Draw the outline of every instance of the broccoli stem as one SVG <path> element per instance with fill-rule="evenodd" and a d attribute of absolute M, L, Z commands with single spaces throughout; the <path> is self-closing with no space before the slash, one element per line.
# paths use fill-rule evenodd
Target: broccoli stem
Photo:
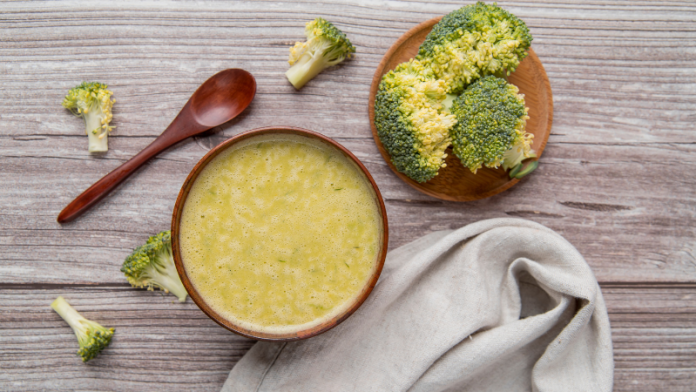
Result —
<path fill-rule="evenodd" d="M 310 80 L 316 76 L 327 67 L 323 60 L 321 51 L 317 51 L 313 56 L 305 55 L 286 72 L 286 76 L 294 87 L 299 90 Z"/>
<path fill-rule="evenodd" d="M 70 325 L 79 341 L 82 342 L 87 334 L 87 327 L 91 322 L 85 318 L 67 303 L 62 296 L 59 296 L 50 306 Z"/>
<path fill-rule="evenodd" d="M 519 163 L 509 171 L 509 174 L 510 178 L 515 178 L 515 177 L 519 172 L 522 169 L 523 165 L 522 163 Z"/>
<path fill-rule="evenodd" d="M 442 103 L 442 105 L 449 111 L 452 106 L 454 101 L 457 97 L 456 95 L 450 94 L 446 94 L 446 97 Z"/>
<path fill-rule="evenodd" d="M 97 107 L 89 108 L 89 111 L 84 114 L 85 124 L 89 142 L 88 150 L 90 153 L 95 152 L 106 152 L 108 149 L 108 131 L 102 128 L 102 122 L 103 114 Z"/>
<path fill-rule="evenodd" d="M 538 161 L 532 161 L 522 170 L 521 170 L 514 175 L 514 178 L 520 179 L 534 171 L 538 166 L 539 165 Z"/>
<path fill-rule="evenodd" d="M 178 274 L 173 258 L 171 254 L 162 254 L 161 265 L 157 267 L 151 266 L 152 270 L 150 274 L 152 283 L 158 286 L 166 292 L 174 294 L 178 298 L 180 302 L 185 302 L 188 293 L 182 283 Z"/>
<path fill-rule="evenodd" d="M 156 285 L 165 290 L 165 292 L 170 292 L 178 298 L 180 302 L 185 302 L 188 293 L 185 288 L 181 282 L 179 277 L 176 271 L 175 267 L 171 268 L 165 268 L 163 272 L 158 271 L 158 274 L 153 274 L 153 278 L 152 280 Z"/>

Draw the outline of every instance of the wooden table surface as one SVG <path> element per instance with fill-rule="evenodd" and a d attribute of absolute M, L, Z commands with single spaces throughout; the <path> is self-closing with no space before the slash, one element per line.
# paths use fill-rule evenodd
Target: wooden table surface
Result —
<path fill-rule="evenodd" d="M 510 190 L 489 199 L 465 203 L 444 202 L 417 193 L 391 173 L 372 140 L 367 112 L 368 91 L 374 70 L 389 46 L 413 25 L 466 4 L 456 1 L 305 1 L 259 2 L 2 2 L 0 10 L 0 391 L 71 390 L 219 390 L 230 369 L 254 342 L 228 332 L 207 318 L 190 299 L 182 305 L 172 296 L 130 288 L 119 269 L 124 258 L 150 235 L 168 228 L 176 196 L 187 173 L 210 148 L 239 132 L 263 126 L 288 125 L 312 129 L 333 138 L 354 152 L 372 172 L 385 198 L 391 227 L 391 249 L 434 231 L 455 228 L 486 218 L 519 217 L 536 221 L 558 231 L 581 251 L 597 276 L 608 306 L 614 345 L 616 391 L 693 391 L 696 384 L 696 132 L 696 2 L 602 1 L 571 3 L 559 0 L 499 3 L 526 21 L 534 37 L 533 47 L 546 68 L 554 94 L 554 126 L 538 170 Z M 55 218 L 61 209 L 88 186 L 138 152 L 160 134 L 199 84 L 220 69 L 240 67 L 254 73 L 259 87 L 256 99 L 243 115 L 210 135 L 185 141 L 153 160 L 88 214 L 70 224 L 59 225 Z M 321 74 L 298 93 L 286 81 L 288 47 L 303 37 L 304 22 L 321 15 L 347 33 L 358 50 L 356 58 Z M 106 82 L 115 95 L 113 131 L 106 156 L 89 156 L 83 122 L 59 106 L 67 90 L 84 80 Z M 72 331 L 48 306 L 60 294 L 87 317 L 117 329 L 112 345 L 88 365 L 81 363 Z"/>

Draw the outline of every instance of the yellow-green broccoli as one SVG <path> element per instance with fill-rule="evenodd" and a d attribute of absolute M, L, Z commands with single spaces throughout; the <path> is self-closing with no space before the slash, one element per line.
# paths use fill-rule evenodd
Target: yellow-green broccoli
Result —
<path fill-rule="evenodd" d="M 463 163 L 475 173 L 480 166 L 496 167 L 502 164 L 506 169 L 513 163 L 534 156 L 530 148 L 532 135 L 524 132 L 526 111 L 522 100 L 521 133 L 515 140 L 502 136 L 500 128 L 489 122 L 480 124 L 476 135 L 469 137 L 465 135 L 476 123 L 469 115 L 475 114 L 477 109 L 470 113 L 464 107 L 464 95 L 458 97 L 468 85 L 488 75 L 500 76 L 513 71 L 527 54 L 532 38 L 524 22 L 496 5 L 487 5 L 480 2 L 451 12 L 435 25 L 420 48 L 416 58 L 401 64 L 393 71 L 383 76 L 375 102 L 375 124 L 380 139 L 396 169 L 418 182 L 425 182 L 435 177 L 441 167 L 445 167 L 446 149 L 451 144 Z M 507 103 L 493 100 L 508 98 L 505 94 L 492 94 L 487 102 L 507 109 Z M 493 141 L 484 137 L 484 129 L 500 139 Z M 456 111 L 451 107 L 455 101 L 459 102 Z"/>
<path fill-rule="evenodd" d="M 473 5 L 465 6 L 446 15 L 435 26 L 419 49 L 417 59 L 423 62 L 424 66 L 431 68 L 437 78 L 446 81 L 448 94 L 459 95 L 467 85 L 484 76 L 508 74 L 516 69 L 520 62 L 525 57 L 533 39 L 525 23 L 515 16 L 494 4 L 490 5 L 479 2 Z"/>
<path fill-rule="evenodd" d="M 95 322 L 88 320 L 81 315 L 65 301 L 63 297 L 59 296 L 51 305 L 51 308 L 55 310 L 70 326 L 73 330 L 77 338 L 80 348 L 77 353 L 81 358 L 84 363 L 94 358 L 104 349 L 110 344 L 114 332 L 113 328 L 106 328 Z"/>
<path fill-rule="evenodd" d="M 171 236 L 170 231 L 163 231 L 158 234 L 149 238 L 145 244 L 135 249 L 125 260 L 122 266 L 121 270 L 125 275 L 130 284 L 135 287 L 147 287 L 148 290 L 153 290 L 154 287 L 158 287 L 168 293 L 170 292 L 179 298 L 179 302 L 184 302 L 188 294 L 180 279 L 173 259 L 171 243 Z"/>
<path fill-rule="evenodd" d="M 291 67 L 286 73 L 286 77 L 296 89 L 300 89 L 309 81 L 325 69 L 341 62 L 355 52 L 355 48 L 345 34 L 329 22 L 322 18 L 318 18 L 306 24 L 305 34 L 307 38 L 307 42 L 297 42 L 290 50 L 289 63 Z"/>
<path fill-rule="evenodd" d="M 525 131 L 528 110 L 525 106 L 524 98 L 519 92 L 518 88 L 495 76 L 487 76 L 469 86 L 454 102 L 450 110 L 457 117 L 457 123 L 451 130 L 453 149 L 456 156 L 474 173 L 483 166 L 494 168 L 501 166 L 506 170 L 520 166 L 523 159 L 537 157 L 531 147 L 533 135 Z"/>
<path fill-rule="evenodd" d="M 450 143 L 448 130 L 455 123 L 455 119 L 442 104 L 446 97 L 444 81 L 435 79 L 431 71 L 415 59 L 401 64 L 394 70 L 383 76 L 375 102 L 375 125 L 382 144 L 389 154 L 396 169 L 418 182 L 425 182 L 435 177 L 441 167 L 445 167 L 446 149 Z"/>
<path fill-rule="evenodd" d="M 88 152 L 106 152 L 108 149 L 108 135 L 114 127 L 109 125 L 112 119 L 112 107 L 115 100 L 111 100 L 112 92 L 107 89 L 107 85 L 96 82 L 84 82 L 76 87 L 71 89 L 62 102 L 62 106 L 70 110 L 76 115 L 84 118 L 86 126 L 86 130 L 89 140 Z"/>

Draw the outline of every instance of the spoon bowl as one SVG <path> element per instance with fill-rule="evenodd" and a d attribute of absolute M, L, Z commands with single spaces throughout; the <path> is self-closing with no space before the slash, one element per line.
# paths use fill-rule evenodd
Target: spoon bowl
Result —
<path fill-rule="evenodd" d="M 228 69 L 217 74 L 200 86 L 190 99 L 192 112 L 195 119 L 199 124 L 212 128 L 228 121 L 240 114 L 253 100 L 255 94 L 249 94 L 249 91 L 256 90 L 255 80 L 251 74 L 241 69 Z"/>
<path fill-rule="evenodd" d="M 227 122 L 234 118 L 247 108 L 254 98 L 256 91 L 256 83 L 254 77 L 249 72 L 239 69 L 227 69 L 214 75 L 207 80 L 197 89 L 165 131 L 143 150 L 135 156 L 105 176 L 86 190 L 61 211 L 57 219 L 58 223 L 65 223 L 74 219 L 89 209 L 127 178 L 141 166 L 159 153 L 177 143 L 189 137 L 194 136 Z"/>

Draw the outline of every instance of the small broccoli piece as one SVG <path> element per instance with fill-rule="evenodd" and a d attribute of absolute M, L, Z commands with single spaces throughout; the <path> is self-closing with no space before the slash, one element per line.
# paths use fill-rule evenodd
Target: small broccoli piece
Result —
<path fill-rule="evenodd" d="M 519 179 L 529 174 L 535 170 L 538 166 L 538 161 L 531 161 L 524 169 L 522 163 L 519 164 L 511 169 L 509 173 L 510 178 L 515 178 Z"/>
<path fill-rule="evenodd" d="M 76 115 L 84 118 L 86 126 L 86 130 L 89 140 L 88 152 L 106 152 L 108 149 L 108 135 L 114 127 L 109 125 L 112 118 L 112 107 L 115 100 L 111 100 L 112 92 L 107 89 L 107 85 L 96 82 L 84 82 L 76 87 L 71 89 L 62 102 L 62 106 L 70 110 Z"/>
<path fill-rule="evenodd" d="M 435 77 L 446 81 L 448 94 L 460 95 L 467 85 L 484 76 L 508 74 L 516 69 L 520 62 L 525 57 L 533 39 L 525 23 L 518 18 L 494 4 L 490 5 L 479 2 L 473 5 L 465 6 L 446 15 L 434 27 L 420 47 L 417 58 L 433 70 Z"/>
<path fill-rule="evenodd" d="M 78 340 L 80 348 L 77 353 L 81 358 L 84 363 L 95 357 L 110 344 L 114 332 L 113 328 L 106 328 L 95 322 L 88 320 L 81 315 L 65 301 L 63 297 L 59 296 L 51 305 L 51 308 L 57 312 L 70 326 L 73 330 Z"/>
<path fill-rule="evenodd" d="M 451 131 L 454 154 L 474 173 L 483 166 L 494 168 L 502 165 L 506 170 L 518 166 L 524 159 L 536 156 L 531 148 L 533 135 L 525 131 L 528 110 L 525 106 L 524 98 L 519 92 L 518 88 L 495 76 L 488 76 L 477 81 L 467 88 L 464 93 L 454 100 L 451 111 L 457 117 L 457 123 Z"/>
<path fill-rule="evenodd" d="M 393 70 L 383 76 L 375 102 L 375 123 L 381 143 L 389 154 L 396 169 L 417 182 L 425 182 L 436 176 L 440 168 L 445 167 L 446 149 L 450 143 L 448 130 L 454 125 L 455 119 L 442 104 L 446 99 L 444 82 L 433 77 L 432 72 L 415 59 L 398 66 Z"/>
<path fill-rule="evenodd" d="M 290 50 L 289 63 L 291 67 L 286 73 L 286 77 L 297 90 L 301 89 L 308 81 L 312 79 L 325 69 L 341 62 L 355 52 L 355 48 L 344 34 L 331 23 L 322 18 L 318 18 L 306 24 L 305 34 L 307 38 L 307 42 L 298 42 Z"/>
<path fill-rule="evenodd" d="M 179 277 L 172 255 L 171 238 L 170 231 L 163 231 L 158 234 L 149 238 L 145 244 L 135 249 L 130 256 L 126 258 L 122 266 L 121 270 L 125 275 L 132 286 L 137 287 L 147 287 L 148 290 L 153 290 L 154 287 L 158 287 L 168 293 L 170 292 L 179 298 L 179 302 L 184 302 L 188 294 Z"/>

